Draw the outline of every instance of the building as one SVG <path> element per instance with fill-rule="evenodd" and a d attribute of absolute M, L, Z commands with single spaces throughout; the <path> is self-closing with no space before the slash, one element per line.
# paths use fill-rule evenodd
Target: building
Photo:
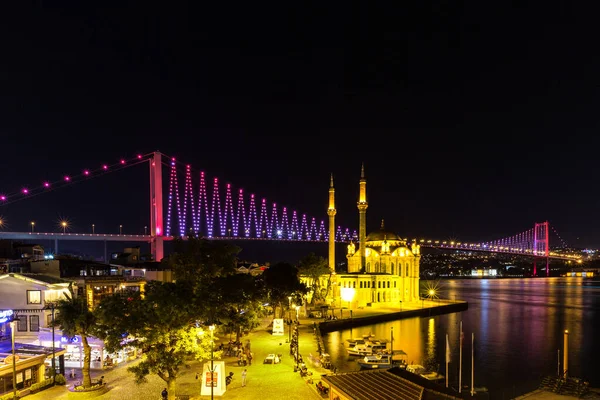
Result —
<path fill-rule="evenodd" d="M 368 306 L 375 307 L 379 306 L 400 305 L 400 302 L 410 303 L 419 301 L 420 247 L 416 242 L 410 244 L 395 233 L 386 230 L 382 220 L 380 229 L 367 235 L 366 212 L 368 205 L 364 164 L 361 169 L 361 177 L 359 183 L 359 198 L 357 204 L 359 215 L 358 247 L 353 241 L 348 245 L 347 260 L 347 273 L 337 274 L 332 268 L 335 264 L 335 248 L 331 242 L 335 235 L 335 193 L 333 176 L 330 181 L 328 213 L 329 217 L 329 258 L 330 274 L 321 278 L 322 287 L 332 287 L 326 295 L 331 306 L 352 308 Z M 308 283 L 308 278 L 302 278 L 303 282 Z"/>
<path fill-rule="evenodd" d="M 383 400 L 394 398 L 409 400 L 445 400 L 476 399 L 468 393 L 457 393 L 452 390 L 403 369 L 396 367 L 389 369 L 368 370 L 322 376 L 322 380 L 329 388 L 328 398 L 334 400 L 356 400 L 360 399 Z"/>
<path fill-rule="evenodd" d="M 65 370 L 64 356 L 67 350 L 61 347 L 60 335 L 55 336 L 54 347 L 51 342 L 52 330 L 51 325 L 53 316 L 51 305 L 68 293 L 71 282 L 58 278 L 41 275 L 30 275 L 12 273 L 0 275 L 0 339 L 0 394 L 11 391 L 13 387 L 12 368 L 12 357 L 12 331 L 10 323 L 14 323 L 14 336 L 16 360 L 16 385 L 18 390 L 25 389 L 36 383 L 43 381 L 45 377 L 51 375 L 45 368 L 52 365 L 52 355 L 54 354 L 57 373 L 64 374 Z M 43 346 L 40 337 L 45 334 L 50 338 Z"/>

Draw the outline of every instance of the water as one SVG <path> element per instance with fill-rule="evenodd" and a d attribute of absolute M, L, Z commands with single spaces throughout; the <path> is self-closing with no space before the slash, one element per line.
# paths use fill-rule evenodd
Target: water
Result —
<path fill-rule="evenodd" d="M 600 329 L 600 280 L 579 278 L 540 278 L 536 279 L 479 279 L 437 281 L 441 298 L 466 300 L 470 305 L 467 311 L 428 318 L 415 318 L 366 326 L 327 334 L 323 337 L 325 346 L 339 372 L 355 371 L 360 369 L 353 358 L 349 358 L 344 348 L 346 339 L 372 333 L 378 338 L 391 338 L 392 327 L 394 335 L 393 349 L 403 349 L 408 355 L 409 362 L 420 364 L 446 375 L 446 334 L 448 334 L 451 353 L 448 377 L 450 386 L 458 388 L 460 324 L 462 320 L 464 336 L 463 346 L 462 385 L 471 385 L 471 334 L 475 333 L 475 387 L 488 387 L 490 399 L 504 399 L 513 397 L 535 389 L 543 376 L 557 374 L 559 355 L 562 369 L 564 331 L 568 329 L 568 375 L 588 379 L 592 387 L 600 387 L 600 368 L 597 368 L 600 343 L 594 335 L 594 328 Z M 421 287 L 430 286 L 432 282 L 422 282 Z"/>

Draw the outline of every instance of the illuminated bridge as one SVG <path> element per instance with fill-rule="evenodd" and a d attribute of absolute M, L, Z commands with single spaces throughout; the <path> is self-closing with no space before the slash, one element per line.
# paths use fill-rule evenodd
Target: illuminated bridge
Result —
<path fill-rule="evenodd" d="M 111 234 L 95 233 L 80 233 L 67 232 L 65 221 L 60 232 L 35 232 L 33 222 L 31 232 L 10 232 L 0 231 L 0 239 L 30 239 L 111 241 L 130 242 L 150 242 L 154 258 L 160 260 L 163 256 L 163 242 L 188 235 L 199 235 L 212 239 L 230 239 L 328 242 L 329 232 L 324 219 L 317 219 L 260 198 L 254 194 L 246 194 L 243 189 L 234 189 L 230 183 L 222 185 L 218 178 L 207 179 L 206 174 L 159 152 L 153 152 L 86 170 L 74 175 L 67 175 L 53 182 L 42 182 L 36 187 L 26 187 L 14 192 L 0 194 L 0 207 L 89 179 L 144 163 L 150 166 L 150 225 L 147 234 L 141 235 Z M 580 256 L 550 251 L 550 231 L 557 232 L 547 222 L 535 223 L 533 228 L 510 237 L 486 242 L 465 242 L 422 239 L 412 239 L 424 247 L 514 254 L 542 258 L 571 259 L 575 259 Z M 339 242 L 357 241 L 357 231 L 337 226 L 335 240 Z M 168 177 L 167 193 L 163 197 L 163 174 L 166 170 Z M 0 228 L 4 225 L 0 219 Z"/>

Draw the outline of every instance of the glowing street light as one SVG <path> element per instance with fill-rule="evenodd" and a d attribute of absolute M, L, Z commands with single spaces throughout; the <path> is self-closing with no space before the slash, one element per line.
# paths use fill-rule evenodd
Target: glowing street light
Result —
<path fill-rule="evenodd" d="M 67 233 L 66 232 L 66 228 L 68 227 L 68 225 L 67 221 L 63 221 L 62 220 L 61 225 L 63 229 L 63 234 Z"/>
<path fill-rule="evenodd" d="M 92 224 L 92 234 L 96 233 L 95 232 L 95 224 Z"/>
<path fill-rule="evenodd" d="M 3 228 L 4 224 L 4 221 L 1 217 L 0 219 L 0 229 Z"/>
<path fill-rule="evenodd" d="M 214 384 L 215 386 L 214 377 L 214 334 L 215 326 L 214 324 L 209 326 L 209 329 L 211 333 L 211 366 L 210 370 L 211 374 L 211 400 L 215 399 L 214 398 Z"/>
<path fill-rule="evenodd" d="M 123 225 L 119 225 L 119 234 L 122 235 L 123 234 L 122 231 Z"/>
<path fill-rule="evenodd" d="M 32 234 L 34 232 L 35 222 L 32 221 L 30 224 L 31 224 L 31 230 Z"/>
<path fill-rule="evenodd" d="M 15 328 L 16 324 L 14 320 L 10 322 L 11 332 L 12 355 L 12 360 L 13 378 L 12 382 L 13 388 L 13 398 L 17 400 L 17 394 L 16 371 L 16 366 L 15 343 Z"/>

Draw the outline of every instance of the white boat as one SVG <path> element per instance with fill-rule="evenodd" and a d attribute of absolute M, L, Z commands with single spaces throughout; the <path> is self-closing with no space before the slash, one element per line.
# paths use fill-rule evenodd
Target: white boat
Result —
<path fill-rule="evenodd" d="M 356 338 L 346 339 L 347 345 L 347 347 L 353 347 L 358 344 L 364 344 L 369 341 L 379 341 L 374 337 L 373 333 L 369 335 L 364 335 L 363 334 L 361 338 Z"/>
<path fill-rule="evenodd" d="M 417 364 L 410 364 L 412 365 L 407 365 L 406 370 L 409 372 L 413 373 L 431 381 L 436 382 L 440 381 L 445 379 L 445 376 L 434 371 L 427 371 L 426 368 L 421 365 Z"/>
<path fill-rule="evenodd" d="M 387 348 L 387 343 L 377 342 L 372 342 L 370 341 L 363 344 L 358 344 L 353 347 L 347 349 L 348 355 L 353 356 L 363 356 L 376 354 L 385 351 Z"/>
<path fill-rule="evenodd" d="M 357 364 L 363 369 L 386 369 L 394 367 L 398 367 L 405 368 L 407 364 L 407 355 L 404 351 L 400 350 L 395 350 L 392 354 L 386 353 L 380 354 L 368 355 L 361 359 L 357 360 Z"/>

